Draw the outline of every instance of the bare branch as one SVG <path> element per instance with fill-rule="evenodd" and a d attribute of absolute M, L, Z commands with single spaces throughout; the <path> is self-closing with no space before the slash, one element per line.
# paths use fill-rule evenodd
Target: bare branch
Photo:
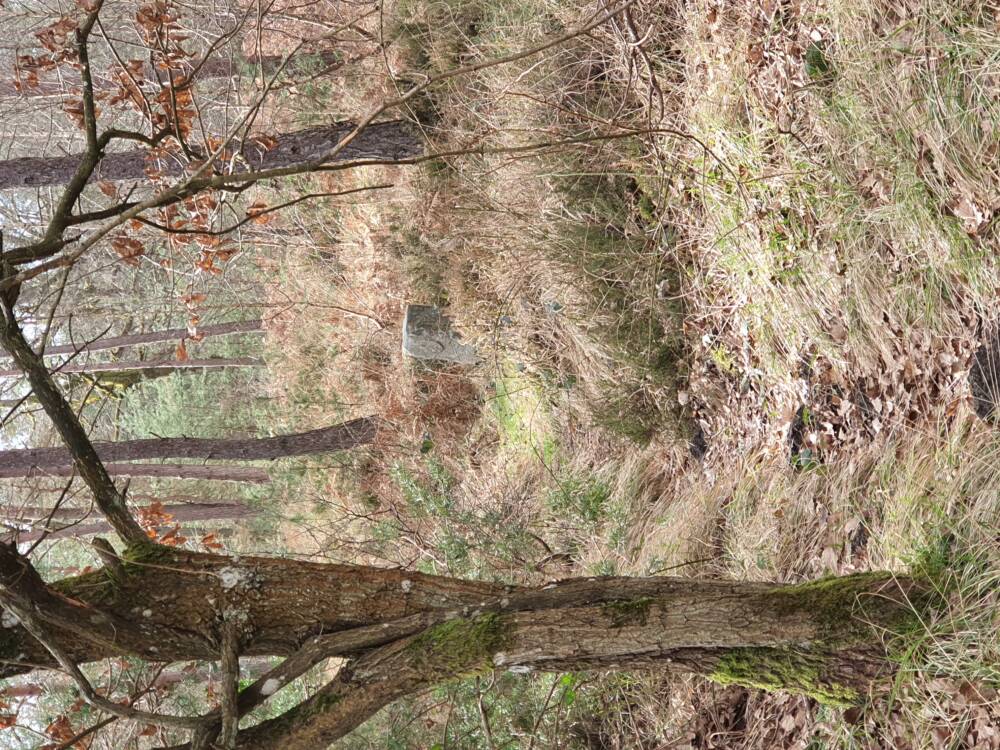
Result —
<path fill-rule="evenodd" d="M 77 665 L 48 632 L 40 617 L 36 616 L 33 610 L 37 605 L 31 600 L 16 595 L 5 589 L 0 594 L 4 607 L 18 618 L 23 626 L 49 651 L 57 662 L 73 679 L 85 700 L 94 707 L 119 718 L 135 720 L 160 726 L 168 726 L 182 728 L 195 728 L 199 726 L 199 719 L 151 713 L 113 702 L 98 693 Z"/>
<path fill-rule="evenodd" d="M 239 724 L 239 712 L 237 702 L 240 669 L 239 662 L 239 624 L 228 619 L 222 624 L 221 645 L 221 668 L 223 676 L 222 695 L 220 708 L 221 720 L 221 731 L 217 747 L 221 750 L 235 750 Z"/>

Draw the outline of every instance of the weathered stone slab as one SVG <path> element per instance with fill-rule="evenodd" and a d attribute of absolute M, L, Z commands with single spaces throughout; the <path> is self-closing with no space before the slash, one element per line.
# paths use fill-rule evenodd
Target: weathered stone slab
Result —
<path fill-rule="evenodd" d="M 404 355 L 426 362 L 450 363 L 469 366 L 479 362 L 474 346 L 464 344 L 452 328 L 450 319 L 437 307 L 429 305 L 409 304 L 406 309 L 403 328 L 402 347 Z"/>
<path fill-rule="evenodd" d="M 969 374 L 969 382 L 975 411 L 980 418 L 994 424 L 999 423 L 998 406 L 1000 406 L 1000 330 L 994 329 L 985 335 L 981 344 L 974 357 Z"/>

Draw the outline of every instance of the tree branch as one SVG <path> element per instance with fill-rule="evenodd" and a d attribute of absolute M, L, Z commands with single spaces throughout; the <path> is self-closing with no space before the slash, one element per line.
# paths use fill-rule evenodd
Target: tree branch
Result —
<path fill-rule="evenodd" d="M 239 713 L 237 697 L 240 670 L 239 661 L 239 624 L 228 618 L 222 625 L 221 650 L 221 669 L 223 677 L 222 696 L 220 708 L 221 720 L 221 732 L 216 747 L 220 750 L 235 750 L 239 726 Z"/>
<path fill-rule="evenodd" d="M 0 587 L 0 600 L 5 608 L 17 617 L 23 627 L 50 652 L 56 661 L 73 679 L 85 700 L 91 705 L 116 717 L 134 720 L 156 725 L 183 728 L 197 728 L 200 721 L 197 717 L 183 717 L 157 714 L 139 710 L 127 705 L 122 705 L 109 700 L 97 692 L 76 663 L 63 649 L 49 632 L 41 616 L 34 613 L 45 611 L 47 616 L 52 616 L 47 610 L 51 603 L 40 601 L 38 596 L 32 596 L 17 584 Z"/>

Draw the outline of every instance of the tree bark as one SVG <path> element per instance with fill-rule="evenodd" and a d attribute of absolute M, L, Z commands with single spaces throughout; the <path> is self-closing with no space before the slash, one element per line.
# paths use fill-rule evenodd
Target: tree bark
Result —
<path fill-rule="evenodd" d="M 341 122 L 277 136 L 277 145 L 269 150 L 254 142 L 245 143 L 235 169 L 239 173 L 284 167 L 319 158 L 354 129 L 353 123 Z M 329 161 L 336 162 L 366 159 L 394 161 L 419 155 L 422 147 L 415 130 L 406 121 L 389 121 L 371 124 L 356 138 Z M 82 156 L 78 154 L 61 157 L 27 157 L 0 162 L 0 189 L 34 188 L 68 183 L 78 169 Z M 105 154 L 91 176 L 91 181 L 147 181 L 147 165 L 169 176 L 181 175 L 185 165 L 183 161 L 171 158 L 149 161 L 147 148 Z M 20 262 L 16 255 L 11 254 L 10 262 Z"/>
<path fill-rule="evenodd" d="M 256 484 L 265 484 L 270 482 L 270 477 L 264 468 L 253 467 L 218 465 L 180 464 L 109 463 L 105 465 L 105 469 L 110 477 L 140 477 L 191 480 L 226 481 Z M 0 478 L 70 477 L 79 474 L 74 466 L 68 465 L 29 469 L 25 474 L 20 468 L 12 472 L 5 467 L 0 467 Z"/>
<path fill-rule="evenodd" d="M 36 528 L 30 531 L 16 532 L 16 541 L 20 543 L 36 541 L 44 536 L 49 539 L 64 538 L 75 538 L 98 534 L 107 534 L 114 531 L 106 521 L 82 522 L 87 518 L 81 511 L 74 509 L 52 509 L 36 508 L 30 517 L 39 522 L 49 520 L 46 528 Z M 257 515 L 256 511 L 244 504 L 207 503 L 203 504 L 163 505 L 162 510 L 170 515 L 173 523 L 189 523 L 193 521 L 215 521 L 251 518 Z M 25 511 L 17 515 L 14 509 L 10 509 L 10 518 L 21 519 L 30 518 Z"/>
<path fill-rule="evenodd" d="M 270 460 L 344 450 L 372 442 L 377 432 L 378 420 L 373 417 L 363 417 L 340 424 L 305 432 L 269 437 L 237 439 L 187 438 L 158 438 L 116 442 L 98 442 L 93 445 L 101 460 L 117 466 L 122 462 L 156 459 L 230 460 L 248 461 Z M 72 467 L 73 456 L 66 447 L 53 448 L 13 449 L 0 451 L 0 479 L 51 474 L 57 469 Z"/>
<path fill-rule="evenodd" d="M 716 680 L 798 692 L 841 707 L 856 701 L 893 673 L 882 639 L 908 625 L 928 599 L 918 582 L 882 573 L 861 574 L 796 585 L 681 579 L 665 577 L 573 579 L 532 589 L 424 575 L 414 572 L 264 558 L 232 558 L 147 545 L 132 545 L 119 574 L 104 569 L 57 582 L 50 587 L 78 607 L 97 610 L 126 631 L 120 647 L 55 629 L 60 645 L 81 663 L 136 650 L 156 662 L 219 658 L 214 644 L 221 610 L 237 606 L 248 624 L 242 655 L 291 655 L 311 643 L 329 643 L 318 659 L 334 655 L 354 657 L 324 689 L 288 713 L 240 733 L 238 748 L 258 750 L 321 748 L 338 739 L 391 701 L 457 676 L 497 668 L 519 672 L 658 667 L 704 674 Z M 28 671 L 10 662 L 46 665 L 53 659 L 20 625 L 4 629 L 0 638 L 0 677 Z"/>
<path fill-rule="evenodd" d="M 200 66 L 195 83 L 211 79 L 230 78 L 249 73 L 251 68 L 259 68 L 264 75 L 270 78 L 276 73 L 285 56 L 276 55 L 245 57 L 215 56 Z M 41 81 L 37 87 L 25 87 L 19 89 L 14 78 L 0 81 L 0 97 L 19 96 L 30 97 L 63 96 L 72 93 L 73 87 L 61 82 Z M 323 71 L 330 71 L 340 66 L 341 56 L 333 52 L 324 52 L 312 55 L 302 55 L 290 60 L 283 71 L 287 74 L 292 75 L 303 72 L 303 66 L 318 64 Z M 112 91 L 118 88 L 116 83 L 107 78 L 95 82 L 95 91 Z M 149 81 L 157 81 L 157 75 L 164 77 L 163 71 L 154 71 L 148 64 L 143 71 L 143 79 Z M 187 65 L 183 73 L 188 74 L 194 70 L 191 65 Z"/>
<path fill-rule="evenodd" d="M 887 687 L 894 668 L 880 639 L 914 621 L 910 603 L 923 596 L 912 581 L 898 581 L 885 574 L 865 574 L 798 586 L 763 585 L 670 579 L 586 579 L 527 593 L 510 613 L 500 610 L 449 620 L 365 655 L 341 670 L 327 686 L 291 711 L 241 732 L 237 746 L 241 750 L 302 750 L 325 747 L 341 738 L 391 702 L 449 679 L 499 668 L 517 672 L 661 668 L 701 674 L 720 682 L 806 694 L 826 704 L 843 707 L 857 703 L 875 686 Z"/>
<path fill-rule="evenodd" d="M 187 359 L 186 360 L 168 359 L 137 361 L 126 361 L 91 363 L 78 365 L 70 364 L 60 366 L 54 370 L 54 374 L 134 373 L 136 372 L 148 374 L 152 377 L 165 375 L 177 371 L 213 369 L 224 369 L 238 367 L 259 367 L 263 365 L 263 360 L 252 357 Z M 0 370 L 0 378 L 23 377 L 24 373 L 19 369 Z"/>
<path fill-rule="evenodd" d="M 94 341 L 77 344 L 63 344 L 47 346 L 42 356 L 70 355 L 138 346 L 147 344 L 180 341 L 191 338 L 187 328 L 177 328 L 165 330 L 102 338 Z M 205 338 L 243 333 L 254 333 L 262 331 L 262 320 L 252 320 L 202 326 L 198 328 L 198 334 Z"/>
<path fill-rule="evenodd" d="M 244 644 L 244 656 L 288 655 L 318 633 L 333 633 L 425 612 L 444 613 L 477 606 L 508 591 L 504 586 L 431 576 L 414 572 L 268 558 L 235 558 L 145 544 L 135 545 L 125 554 L 124 579 L 105 569 L 58 581 L 51 586 L 56 592 L 116 617 L 117 612 L 129 613 L 125 618 L 160 632 L 161 638 L 150 637 L 146 657 L 161 662 L 219 658 L 212 641 L 220 610 L 247 586 L 255 592 L 240 600 L 257 633 Z M 0 662 L 25 653 L 24 661 L 52 664 L 44 649 L 21 628 L 0 629 Z M 78 661 L 85 662 L 114 655 L 115 649 L 68 635 L 64 645 Z M 0 663 L 0 678 L 25 671 L 17 666 Z M 182 632 L 178 639 L 168 636 L 174 629 Z M 136 615 L 149 609 L 150 617 Z"/>

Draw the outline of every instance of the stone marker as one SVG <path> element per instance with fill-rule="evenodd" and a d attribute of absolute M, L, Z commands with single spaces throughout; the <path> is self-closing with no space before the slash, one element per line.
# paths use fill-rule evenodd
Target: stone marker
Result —
<path fill-rule="evenodd" d="M 975 411 L 979 417 L 994 424 L 998 424 L 998 405 L 1000 405 L 1000 330 L 994 330 L 986 335 L 975 355 L 969 372 L 969 382 Z"/>
<path fill-rule="evenodd" d="M 462 365 L 474 365 L 479 361 L 474 346 L 462 343 L 451 327 L 451 321 L 438 307 L 429 305 L 409 304 L 406 309 L 403 328 L 402 345 L 403 354 L 412 358 L 423 361 L 452 363 Z"/>

